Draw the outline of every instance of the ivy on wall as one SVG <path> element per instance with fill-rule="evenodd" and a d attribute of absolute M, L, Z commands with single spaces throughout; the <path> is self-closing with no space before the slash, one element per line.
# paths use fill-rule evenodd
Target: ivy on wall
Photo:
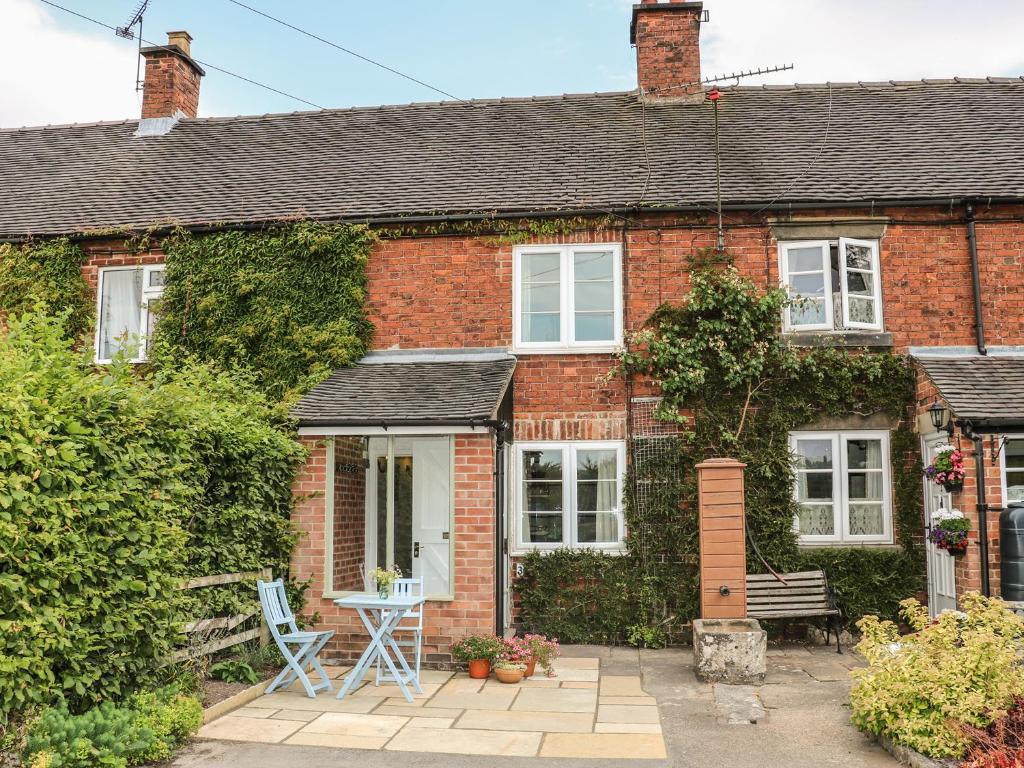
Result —
<path fill-rule="evenodd" d="M 194 355 L 227 369 L 243 367 L 253 371 L 256 384 L 273 398 L 286 399 L 326 376 L 332 369 L 353 363 L 365 353 L 373 331 L 365 313 L 367 259 L 375 237 L 367 227 L 305 222 L 259 231 L 232 231 L 195 235 L 181 230 L 163 241 L 166 258 L 166 286 L 160 308 L 161 319 L 157 327 L 157 347 L 170 352 L 171 356 Z"/>
<path fill-rule="evenodd" d="M 65 238 L 18 244 L 0 244 L 0 312 L 11 315 L 26 313 L 41 304 L 53 312 L 68 312 L 63 328 L 71 338 L 81 338 L 93 327 L 94 299 L 81 271 L 87 257 L 83 248 Z"/>
<path fill-rule="evenodd" d="M 836 589 L 848 622 L 868 611 L 893 615 L 899 601 L 923 586 L 923 559 L 919 542 L 921 525 L 920 462 L 909 416 L 914 394 L 914 374 L 905 360 L 887 352 L 825 348 L 802 350 L 791 346 L 781 334 L 780 318 L 788 299 L 782 290 L 762 292 L 730 266 L 695 270 L 691 291 L 680 305 L 659 307 L 622 356 L 618 374 L 647 376 L 659 385 L 662 398 L 655 415 L 678 425 L 680 435 L 670 440 L 634 436 L 625 497 L 627 555 L 596 555 L 625 562 L 618 565 L 595 563 L 593 554 L 565 553 L 557 559 L 528 557 L 520 589 L 523 623 L 532 630 L 547 631 L 551 627 L 584 641 L 591 625 L 584 621 L 567 628 L 573 614 L 566 607 L 596 601 L 605 610 L 629 613 L 629 623 L 620 626 L 618 639 L 658 644 L 682 629 L 698 612 L 698 565 L 696 464 L 710 457 L 730 456 L 746 463 L 747 526 L 758 552 L 748 545 L 748 570 L 764 571 L 760 555 L 777 571 L 822 566 Z M 845 420 L 854 429 L 860 419 L 882 414 L 893 429 L 890 447 L 894 484 L 894 523 L 902 549 L 827 548 L 801 551 L 791 525 L 796 511 L 788 432 L 826 420 Z M 591 572 L 611 569 L 625 580 L 616 593 L 629 596 L 634 605 L 609 608 L 607 588 L 577 577 L 576 558 Z M 606 641 L 608 632 L 600 631 L 588 639 Z M 550 596 L 560 590 L 566 596 L 556 601 Z"/>

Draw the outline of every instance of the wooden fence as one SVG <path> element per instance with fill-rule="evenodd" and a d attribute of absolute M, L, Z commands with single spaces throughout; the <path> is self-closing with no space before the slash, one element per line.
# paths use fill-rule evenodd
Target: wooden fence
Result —
<path fill-rule="evenodd" d="M 268 645 L 270 637 L 265 621 L 261 617 L 260 626 L 207 641 L 198 646 L 191 646 L 176 651 L 171 658 L 176 661 L 193 656 L 204 656 L 258 638 L 261 645 Z M 229 632 L 256 616 L 261 616 L 262 612 L 258 597 L 255 597 L 248 610 L 232 616 L 198 619 L 185 625 L 184 630 L 186 634 L 206 633 L 215 630 L 223 630 Z M 272 580 L 272 570 L 268 567 L 259 571 L 243 572 L 205 576 L 192 579 L 180 587 L 180 589 L 193 589 L 231 584 L 253 579 L 268 581 Z"/>

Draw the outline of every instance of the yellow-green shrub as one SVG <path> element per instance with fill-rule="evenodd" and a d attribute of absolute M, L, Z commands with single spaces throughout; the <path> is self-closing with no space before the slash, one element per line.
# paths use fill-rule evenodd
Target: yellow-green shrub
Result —
<path fill-rule="evenodd" d="M 983 728 L 1005 712 L 1015 696 L 1024 694 L 1024 675 L 1020 663 L 1024 622 L 1001 601 L 970 592 L 961 598 L 962 612 L 946 612 L 930 623 L 927 610 L 912 598 L 901 603 L 903 617 L 917 632 L 900 638 L 896 625 L 869 615 L 857 623 L 863 635 L 857 649 L 870 662 L 868 668 L 853 670 L 854 684 L 851 692 L 852 720 L 857 727 L 872 734 L 883 735 L 933 758 L 962 757 L 969 742 L 957 723 Z"/>

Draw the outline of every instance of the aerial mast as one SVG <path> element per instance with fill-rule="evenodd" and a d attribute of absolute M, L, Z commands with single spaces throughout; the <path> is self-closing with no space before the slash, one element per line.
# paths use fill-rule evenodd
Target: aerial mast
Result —
<path fill-rule="evenodd" d="M 142 35 L 143 17 L 148 7 L 150 0 L 140 0 L 134 11 L 125 25 L 115 28 L 115 34 L 120 37 L 131 40 L 137 38 L 139 53 L 137 60 L 136 83 L 136 91 L 142 90 L 143 85 L 143 81 L 141 77 L 141 57 Z M 137 34 L 133 29 L 137 26 L 138 28 Z"/>

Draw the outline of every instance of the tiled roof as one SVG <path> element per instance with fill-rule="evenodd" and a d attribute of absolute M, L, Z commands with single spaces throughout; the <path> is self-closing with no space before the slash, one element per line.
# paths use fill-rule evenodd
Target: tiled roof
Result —
<path fill-rule="evenodd" d="M 935 357 L 917 356 L 916 360 L 938 389 L 956 418 L 979 422 L 1006 423 L 1017 422 L 1024 426 L 1024 356 L 999 355 Z"/>
<path fill-rule="evenodd" d="M 517 359 L 504 352 L 439 351 L 435 352 L 390 352 L 372 353 L 352 367 L 339 369 L 305 395 L 291 412 L 301 426 L 421 426 L 433 424 L 472 424 L 496 419 L 501 401 L 511 381 Z"/>
<path fill-rule="evenodd" d="M 164 136 L 133 137 L 139 121 L 0 130 L 0 237 L 69 233 L 106 228 L 278 221 L 287 218 L 353 219 L 624 208 L 711 205 L 716 197 L 713 117 L 710 103 L 641 103 L 636 92 L 433 103 L 245 117 L 183 119 Z M 726 203 L 878 201 L 917 198 L 1024 198 L 1024 81 L 1020 77 L 982 80 L 928 81 L 725 89 L 720 105 L 723 197 Z"/>

